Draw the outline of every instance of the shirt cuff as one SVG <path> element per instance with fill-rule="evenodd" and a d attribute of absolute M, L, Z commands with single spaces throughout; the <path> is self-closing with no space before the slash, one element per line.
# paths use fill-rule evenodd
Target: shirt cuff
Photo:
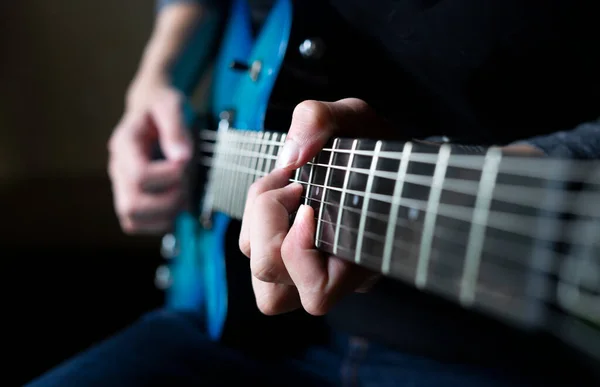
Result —
<path fill-rule="evenodd" d="M 544 154 L 551 157 L 585 159 L 596 159 L 600 158 L 600 118 L 597 121 L 584 123 L 569 131 L 562 131 L 547 135 L 537 136 L 529 139 L 516 142 L 513 144 L 524 144 L 529 145 L 541 150 Z"/>

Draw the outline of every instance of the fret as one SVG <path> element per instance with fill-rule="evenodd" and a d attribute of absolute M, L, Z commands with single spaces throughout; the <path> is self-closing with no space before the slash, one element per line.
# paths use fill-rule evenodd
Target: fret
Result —
<path fill-rule="evenodd" d="M 270 156 L 276 156 L 278 152 L 278 147 L 277 143 L 279 138 L 280 133 L 274 132 L 273 131 L 271 138 L 270 144 L 269 145 L 267 154 Z M 267 174 L 271 172 L 273 169 L 274 165 L 276 161 L 271 157 L 269 157 L 266 161 L 266 168 L 264 172 Z"/>
<path fill-rule="evenodd" d="M 240 153 L 237 149 L 239 142 L 235 132 L 231 131 L 231 140 L 229 143 L 229 148 L 230 160 L 228 164 L 229 170 L 229 175 L 230 179 L 229 190 L 228 213 L 232 213 L 236 203 L 237 195 L 237 185 L 239 181 L 237 177 L 238 172 L 238 168 L 236 168 L 239 164 Z"/>
<path fill-rule="evenodd" d="M 253 154 L 251 158 L 250 166 L 251 170 L 248 174 L 248 180 L 246 186 L 246 195 L 251 185 L 255 182 L 258 169 L 259 162 L 261 158 L 262 150 L 262 143 L 261 139 L 265 132 L 261 131 L 262 132 L 253 132 L 252 139 L 253 140 L 252 149 Z"/>
<path fill-rule="evenodd" d="M 600 222 L 596 219 L 590 222 L 594 215 L 587 215 L 579 222 L 572 224 L 566 232 L 575 235 L 579 235 L 577 239 L 587 241 L 584 243 L 571 245 L 569 253 L 558 265 L 558 278 L 557 297 L 558 305 L 565 310 L 582 318 L 600 325 Z M 581 196 L 592 193 L 600 193 L 600 186 L 593 184 L 600 181 L 600 169 L 596 168 L 590 171 L 590 175 L 579 194 Z M 572 203 L 573 211 L 582 213 L 587 210 L 590 214 L 589 208 L 590 202 L 583 200 L 577 200 Z"/>
<path fill-rule="evenodd" d="M 265 170 L 266 163 L 266 159 L 265 157 L 268 146 L 268 142 L 270 141 L 271 137 L 271 132 L 261 132 L 261 140 L 260 151 L 260 155 L 258 156 L 258 160 L 256 169 L 256 173 L 253 179 L 255 181 L 257 181 Z"/>
<path fill-rule="evenodd" d="M 251 132 L 247 130 L 244 130 L 239 133 L 238 140 L 240 145 L 236 148 L 239 155 L 238 162 L 235 167 L 236 177 L 236 185 L 234 188 L 234 192 L 236 199 L 234 203 L 234 207 L 232 211 L 232 215 L 237 216 L 241 216 L 243 213 L 243 204 L 245 200 L 244 195 L 247 189 L 246 184 L 247 172 L 242 168 L 247 168 L 250 164 L 251 151 L 250 148 L 251 143 L 248 139 Z"/>
<path fill-rule="evenodd" d="M 383 258 L 382 265 L 382 274 L 390 274 L 393 247 L 394 245 L 396 227 L 398 218 L 398 214 L 401 202 L 404 183 L 407 172 L 408 166 L 413 145 L 408 141 L 403 148 L 402 155 L 399 166 L 395 183 L 391 206 L 388 226 L 386 232 Z"/>
<path fill-rule="evenodd" d="M 352 143 L 351 151 L 349 155 L 347 166 L 347 170 L 345 172 L 343 183 L 341 191 L 340 204 L 340 208 L 338 209 L 333 245 L 333 254 L 336 255 L 338 254 L 338 250 L 340 233 L 342 219 L 342 215 L 344 210 L 344 205 L 346 198 L 347 189 L 350 176 L 350 171 L 353 164 L 354 152 L 357 148 L 358 140 L 354 140 Z"/>
<path fill-rule="evenodd" d="M 248 153 L 247 162 L 243 165 L 250 170 L 244 172 L 243 179 L 241 198 L 238 209 L 240 216 L 243 216 L 247 194 L 250 187 L 253 181 L 254 172 L 256 169 L 257 160 L 260 144 L 257 140 L 258 132 L 254 131 L 246 131 L 246 144 L 245 148 Z"/>
<path fill-rule="evenodd" d="M 310 205 L 311 184 L 314 172 L 315 165 L 317 161 L 317 157 L 314 157 L 311 161 L 310 165 L 309 174 L 306 184 L 305 203 L 305 205 Z"/>
<path fill-rule="evenodd" d="M 229 187 L 229 178 L 226 167 L 229 160 L 229 155 L 227 145 L 229 141 L 230 134 L 226 129 L 223 133 L 223 141 L 221 145 L 220 151 L 221 155 L 221 161 L 220 165 L 222 177 L 221 182 L 221 188 L 220 192 L 222 196 L 221 210 L 225 212 L 227 210 L 228 194 L 228 190 L 224 188 Z"/>
<path fill-rule="evenodd" d="M 358 230 L 356 250 L 354 259 L 355 263 L 360 264 L 361 260 L 361 254 L 364 237 L 366 221 L 367 219 L 369 202 L 373 184 L 374 177 L 374 173 L 377 167 L 378 156 L 382 146 L 382 141 L 377 141 L 371 163 L 370 170 L 363 199 L 363 205 L 362 205 L 360 221 Z"/>
<path fill-rule="evenodd" d="M 487 152 L 482 170 L 479 188 L 475 202 L 465 256 L 465 261 L 460 288 L 460 302 L 464 305 L 471 305 L 475 299 L 477 280 L 484 240 L 493 193 L 502 157 L 502 151 L 497 148 L 490 148 Z"/>
<path fill-rule="evenodd" d="M 335 155 L 335 151 L 338 146 L 339 140 L 340 139 L 336 138 L 333 143 L 330 153 L 328 164 L 326 168 L 325 178 L 323 184 L 322 196 L 321 197 L 322 199 L 320 203 L 317 221 L 316 228 L 315 237 L 315 241 L 316 247 L 319 247 L 321 239 L 322 230 L 321 229 L 322 225 L 323 213 L 325 206 L 327 189 L 329 184 L 329 178 L 333 163 Z"/>
<path fill-rule="evenodd" d="M 426 283 L 430 257 L 432 248 L 435 226 L 441 195 L 443 188 L 443 184 L 450 155 L 451 147 L 447 144 L 443 144 L 440 148 L 436 167 L 434 173 L 431 186 L 425 215 L 423 231 L 421 239 L 417 268 L 415 279 L 415 285 L 419 288 L 423 288 Z"/>
<path fill-rule="evenodd" d="M 278 159 L 280 154 L 282 150 L 287 137 L 287 133 L 283 133 L 277 145 L 276 146 L 276 152 L 277 158 Z M 276 162 L 277 164 L 277 160 L 276 159 L 273 167 L 275 168 Z"/>
<path fill-rule="evenodd" d="M 225 151 L 225 145 L 228 137 L 227 130 L 219 130 L 218 134 L 217 149 L 217 160 L 216 167 L 218 171 L 217 188 L 216 188 L 218 203 L 218 209 L 223 210 L 225 209 L 225 204 L 226 196 L 224 192 L 224 188 L 227 182 L 226 170 L 224 168 L 226 161 L 227 155 Z"/>

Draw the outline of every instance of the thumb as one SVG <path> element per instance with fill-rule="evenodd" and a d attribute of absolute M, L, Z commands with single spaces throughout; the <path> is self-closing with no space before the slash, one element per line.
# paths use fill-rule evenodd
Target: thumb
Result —
<path fill-rule="evenodd" d="M 192 140 L 184 121 L 182 99 L 177 92 L 169 90 L 162 95 L 153 107 L 152 111 L 159 137 L 159 143 L 163 153 L 168 160 L 179 161 L 186 161 L 190 159 L 192 155 Z"/>
<path fill-rule="evenodd" d="M 367 121 L 372 126 L 376 116 L 367 103 L 359 99 L 349 98 L 333 102 L 323 102 L 311 100 L 305 101 L 297 105 L 293 113 L 291 125 L 287 135 L 285 143 L 277 161 L 277 167 L 292 170 L 300 167 L 310 161 L 325 145 L 331 137 L 341 132 L 345 135 L 351 135 L 368 128 Z"/>

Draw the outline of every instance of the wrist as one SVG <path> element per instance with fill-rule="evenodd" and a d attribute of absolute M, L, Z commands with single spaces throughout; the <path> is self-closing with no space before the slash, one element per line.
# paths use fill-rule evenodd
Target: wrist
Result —
<path fill-rule="evenodd" d="M 170 87 L 170 77 L 168 72 L 158 68 L 152 68 L 148 69 L 140 68 L 140 69 L 127 90 L 125 103 L 126 107 L 126 110 L 133 110 L 145 107 L 151 100 L 153 95 L 160 91 Z"/>
<path fill-rule="evenodd" d="M 514 155 L 533 156 L 543 156 L 546 154 L 542 150 L 532 145 L 524 143 L 515 143 L 502 148 L 505 153 Z"/>

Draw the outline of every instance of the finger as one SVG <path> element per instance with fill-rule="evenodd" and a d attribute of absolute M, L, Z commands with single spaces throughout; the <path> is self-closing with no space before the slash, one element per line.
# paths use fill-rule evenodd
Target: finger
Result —
<path fill-rule="evenodd" d="M 277 161 L 277 167 L 293 170 L 307 163 L 323 148 L 329 139 L 342 129 L 346 135 L 351 135 L 360 129 L 375 127 L 376 122 L 381 121 L 364 101 L 353 98 L 349 98 L 334 102 L 305 101 L 297 105 L 293 113 L 291 126 L 286 137 L 284 146 Z"/>
<path fill-rule="evenodd" d="M 121 121 L 113 133 L 109 142 L 109 173 L 111 177 L 127 172 L 131 174 L 141 171 L 144 166 L 147 165 L 150 159 L 150 147 L 154 137 L 156 137 L 155 130 L 146 114 L 127 114 Z"/>
<path fill-rule="evenodd" d="M 135 192 L 133 189 L 117 185 L 116 190 L 115 208 L 119 217 L 134 222 L 161 222 L 167 220 L 172 219 L 183 206 L 184 196 L 180 188 L 175 188 L 160 194 L 148 194 L 140 192 Z"/>
<path fill-rule="evenodd" d="M 144 171 L 141 174 L 139 183 L 142 191 L 149 193 L 160 193 L 172 188 L 183 185 L 184 174 L 186 165 L 182 162 L 164 161 L 156 161 L 148 164 Z"/>
<path fill-rule="evenodd" d="M 251 269 L 253 276 L 264 282 L 276 283 L 292 285 L 294 284 L 289 276 L 281 257 L 281 247 L 289 228 L 289 215 L 298 207 L 303 188 L 299 183 L 293 183 L 283 188 L 269 191 L 259 196 L 255 201 L 250 221 Z"/>
<path fill-rule="evenodd" d="M 239 248 L 249 259 L 251 255 L 250 232 L 249 234 L 251 214 L 256 197 L 265 192 L 283 187 L 289 183 L 290 173 L 289 171 L 281 170 L 274 170 L 274 171 L 258 180 L 252 184 L 248 192 L 241 227 L 239 241 Z"/>
<path fill-rule="evenodd" d="M 368 272 L 361 268 L 336 257 L 325 257 L 314 247 L 315 235 L 315 229 L 314 212 L 311 206 L 303 205 L 298 209 L 295 220 L 281 248 L 283 262 L 291 278 L 298 289 L 302 305 L 307 312 L 313 315 L 324 315 L 341 296 L 352 292 L 360 286 L 368 276 Z"/>
<path fill-rule="evenodd" d="M 189 160 L 192 155 L 192 141 L 184 122 L 182 99 L 178 93 L 170 91 L 164 93 L 158 101 L 152 108 L 153 115 L 159 135 L 159 143 L 166 158 L 170 160 Z"/>
<path fill-rule="evenodd" d="M 121 227 L 126 234 L 134 235 L 155 235 L 161 233 L 166 233 L 172 230 L 174 224 L 174 220 L 175 219 L 171 218 L 166 220 L 150 222 L 140 221 L 128 219 L 124 219 L 120 221 Z"/>
<path fill-rule="evenodd" d="M 297 289 L 293 286 L 263 282 L 252 276 L 252 284 L 258 309 L 265 315 L 275 315 L 290 312 L 300 308 L 301 304 Z"/>

